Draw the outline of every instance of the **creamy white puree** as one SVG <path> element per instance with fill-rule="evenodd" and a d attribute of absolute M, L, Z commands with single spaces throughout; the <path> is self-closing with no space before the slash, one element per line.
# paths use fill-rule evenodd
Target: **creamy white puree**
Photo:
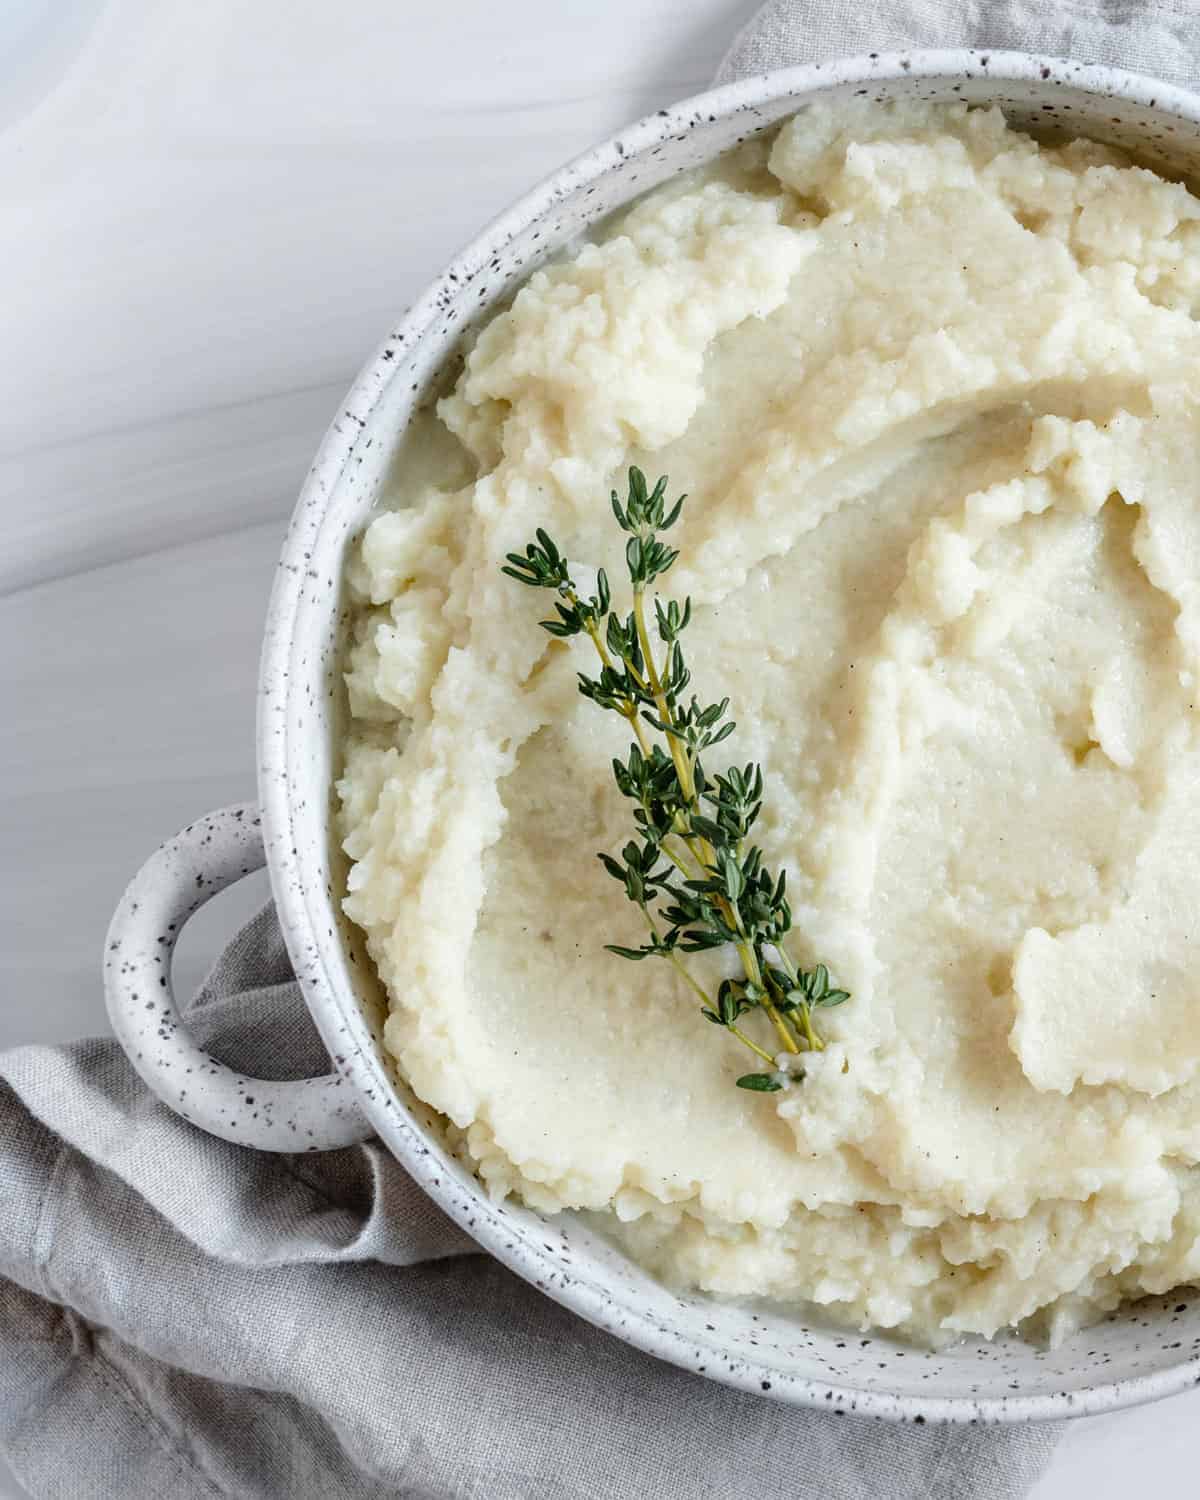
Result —
<path fill-rule="evenodd" d="M 439 417 L 467 452 L 430 485 L 401 482 L 396 507 L 372 522 L 349 572 L 359 610 L 347 677 L 352 715 L 339 794 L 351 870 L 346 910 L 363 929 L 393 1005 L 385 1040 L 419 1095 L 439 1110 L 485 1183 L 538 1207 L 600 1210 L 636 1256 L 674 1283 L 821 1304 L 836 1318 L 938 1340 L 1032 1320 L 1053 1339 L 1126 1297 L 1200 1278 L 1200 765 L 1195 694 L 1200 620 L 1200 204 L 1184 190 L 1088 142 L 1048 150 L 1008 128 L 999 112 L 914 107 L 800 114 L 775 137 L 653 194 L 571 259 L 538 273 L 480 335 Z M 688 653 L 702 697 L 731 695 L 738 729 L 725 750 L 764 763 L 768 792 L 758 840 L 793 894 L 798 958 L 826 960 L 853 999 L 822 1019 L 832 1044 L 800 1085 L 762 1096 L 732 1086 L 747 1063 L 664 965 L 622 963 L 601 942 L 639 942 L 638 920 L 592 854 L 621 846 L 630 826 L 608 769 L 623 727 L 576 694 L 587 642 L 557 646 L 535 627 L 546 600 L 500 576 L 499 561 L 544 524 L 574 557 L 622 571 L 607 495 L 631 462 L 689 492 L 670 592 L 696 601 Z"/>

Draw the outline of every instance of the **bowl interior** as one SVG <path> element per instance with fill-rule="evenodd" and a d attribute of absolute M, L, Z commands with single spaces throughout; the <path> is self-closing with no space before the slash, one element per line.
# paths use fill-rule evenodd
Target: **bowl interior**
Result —
<path fill-rule="evenodd" d="M 298 506 L 282 559 L 265 647 L 260 714 L 261 789 L 273 882 L 293 958 L 324 1040 L 359 1087 L 379 1134 L 442 1205 L 500 1259 L 573 1309 L 653 1353 L 732 1384 L 790 1399 L 892 1419 L 981 1421 L 1068 1415 L 1152 1398 L 1200 1380 L 1200 1303 L 1190 1291 L 1127 1306 L 1055 1352 L 1016 1341 L 968 1342 L 934 1355 L 876 1334 L 854 1335 L 800 1311 L 717 1302 L 703 1295 L 678 1295 L 653 1280 L 580 1219 L 567 1214 L 549 1220 L 513 1204 L 497 1207 L 443 1147 L 437 1121 L 396 1074 L 381 1050 L 383 1000 L 361 943 L 339 912 L 345 865 L 330 835 L 331 791 L 342 697 L 338 661 L 341 628 L 340 577 L 345 552 L 386 490 L 407 421 L 431 393 L 455 337 L 513 290 L 529 271 L 604 216 L 683 168 L 697 165 L 817 98 L 915 98 L 1000 104 L 1016 125 L 1104 140 L 1175 176 L 1192 176 L 1200 159 L 1199 102 L 1178 90 L 1098 69 L 1015 54 L 954 53 L 882 58 L 782 73 L 699 97 L 642 122 L 564 170 L 485 232 L 402 322 L 369 363 L 331 430 Z"/>

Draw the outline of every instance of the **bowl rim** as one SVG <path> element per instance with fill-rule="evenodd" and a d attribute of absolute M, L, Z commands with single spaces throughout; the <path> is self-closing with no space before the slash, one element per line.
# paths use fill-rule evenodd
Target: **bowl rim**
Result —
<path fill-rule="evenodd" d="M 444 337 L 436 322 L 483 265 L 555 204 L 623 162 L 705 122 L 789 99 L 799 102 L 846 84 L 938 79 L 1068 85 L 1092 95 L 1150 108 L 1200 126 L 1200 93 L 1127 70 L 1009 49 L 953 48 L 874 53 L 769 71 L 701 92 L 642 118 L 564 163 L 492 220 L 451 259 L 363 364 L 313 460 L 291 517 L 270 595 L 260 665 L 257 724 L 259 797 L 272 893 L 308 1008 L 332 1056 L 345 1047 L 345 1024 L 353 1004 L 323 959 L 308 903 L 319 883 L 307 877 L 303 847 L 293 830 L 289 735 L 286 731 L 295 629 L 304 607 L 306 563 L 364 427 L 379 407 L 397 372 L 399 350 Z M 703 1341 L 582 1278 L 565 1278 L 547 1253 L 543 1262 L 505 1225 L 508 1209 L 492 1200 L 474 1177 L 467 1199 L 455 1198 L 443 1163 L 424 1145 L 420 1126 L 398 1098 L 374 1049 L 350 1048 L 336 1064 L 356 1090 L 357 1102 L 387 1147 L 438 1205 L 496 1259 L 566 1308 L 642 1351 L 694 1372 Z M 1092 1415 L 1149 1402 L 1200 1384 L 1200 1352 L 1153 1373 L 1050 1394 L 998 1396 L 922 1396 L 843 1386 L 789 1372 L 740 1354 L 732 1365 L 722 1344 L 713 1342 L 706 1375 L 722 1384 L 789 1403 L 890 1421 L 990 1424 Z M 322 885 L 319 899 L 335 900 Z"/>

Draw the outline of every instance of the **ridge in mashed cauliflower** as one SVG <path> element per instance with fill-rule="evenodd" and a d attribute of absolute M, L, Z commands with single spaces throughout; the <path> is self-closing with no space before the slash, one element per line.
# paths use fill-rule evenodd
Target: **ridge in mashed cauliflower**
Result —
<path fill-rule="evenodd" d="M 352 866 L 346 902 L 392 999 L 385 1041 L 418 1094 L 443 1114 L 487 1187 L 545 1210 L 594 1209 L 657 1275 L 714 1292 L 819 1303 L 836 1319 L 936 1341 L 1027 1324 L 1058 1337 L 1128 1297 L 1200 1279 L 1200 758 L 1195 697 L 1200 628 L 1200 204 L 1185 190 L 1087 141 L 1048 149 L 1008 127 L 999 111 L 915 105 L 804 111 L 770 139 L 653 193 L 571 258 L 538 272 L 479 335 L 439 418 L 469 457 L 373 520 L 349 571 L 357 612 L 346 677 L 351 708 L 339 816 Z M 631 463 L 690 495 L 669 592 L 695 600 L 688 652 L 702 695 L 732 695 L 737 759 L 762 761 L 768 789 L 759 838 L 769 865 L 787 870 L 800 958 L 823 957 L 854 998 L 822 1020 L 831 1043 L 800 1086 L 767 1096 L 732 1087 L 743 1061 L 665 966 L 622 964 L 599 946 L 641 938 L 592 851 L 619 849 L 629 825 L 608 765 L 625 747 L 620 724 L 578 697 L 575 651 L 536 630 L 540 600 L 501 576 L 499 562 L 544 524 L 572 555 L 619 565 L 607 494 Z"/>

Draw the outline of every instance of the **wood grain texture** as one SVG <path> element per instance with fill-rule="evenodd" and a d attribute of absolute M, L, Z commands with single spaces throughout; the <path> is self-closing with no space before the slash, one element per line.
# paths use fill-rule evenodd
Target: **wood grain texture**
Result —
<path fill-rule="evenodd" d="M 508 7 L 472 0 L 436 7 L 358 0 L 353 8 L 295 0 L 9 0 L 0 34 L 0 175 L 6 347 L 0 366 L 0 507 L 9 535 L 0 562 L 0 816 L 0 1044 L 61 1039 L 105 1029 L 97 962 L 108 917 L 127 878 L 155 844 L 204 810 L 254 794 L 254 684 L 267 589 L 286 517 L 323 429 L 362 359 L 446 258 L 510 200 L 565 159 L 634 117 L 703 87 L 754 0 L 524 0 Z M 1200 1445 L 1189 1421 L 1200 1397 L 1074 1426 L 1036 1500 L 1107 1500 L 1140 1485 L 1167 1494 L 1187 1489 Z M 221 940 L 263 895 L 261 885 L 213 904 L 180 961 L 180 985 L 193 983 Z"/>

